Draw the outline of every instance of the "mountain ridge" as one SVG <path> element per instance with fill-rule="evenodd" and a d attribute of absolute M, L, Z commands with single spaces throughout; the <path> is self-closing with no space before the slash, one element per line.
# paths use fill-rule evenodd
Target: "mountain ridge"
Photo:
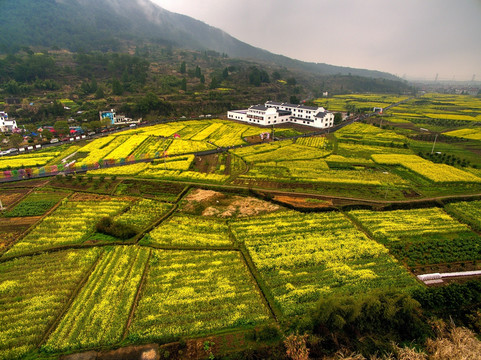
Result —
<path fill-rule="evenodd" d="M 36 0 L 4 0 L 3 11 L 4 21 L 0 23 L 0 34 L 9 34 L 0 38 L 0 52 L 6 53 L 16 51 L 23 46 L 60 47 L 76 51 L 85 51 L 87 46 L 91 49 L 106 51 L 119 51 L 124 41 L 146 42 L 150 41 L 164 45 L 194 50 L 212 50 L 232 57 L 265 62 L 305 71 L 319 75 L 351 75 L 392 80 L 401 80 L 394 75 L 376 70 L 361 69 L 301 61 L 282 55 L 274 54 L 241 41 L 223 31 L 188 16 L 171 12 L 155 4 L 149 0 Z"/>

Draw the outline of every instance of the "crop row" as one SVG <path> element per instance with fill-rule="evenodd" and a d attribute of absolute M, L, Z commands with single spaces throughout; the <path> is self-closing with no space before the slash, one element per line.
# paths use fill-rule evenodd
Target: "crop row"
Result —
<path fill-rule="evenodd" d="M 215 147 L 214 145 L 201 141 L 195 141 L 179 139 L 174 139 L 168 148 L 167 152 L 168 156 L 188 153 L 199 152 L 214 149 Z"/>
<path fill-rule="evenodd" d="M 296 140 L 296 144 L 301 145 L 313 147 L 322 148 L 326 147 L 327 143 L 327 139 L 324 137 L 301 137 L 303 138 L 299 138 Z"/>
<path fill-rule="evenodd" d="M 317 160 L 305 161 L 286 161 L 274 163 L 258 163 L 251 167 L 248 173 L 241 175 L 240 178 L 246 178 L 265 179 L 273 181 L 279 180 L 290 181 L 302 181 L 320 183 L 335 183 L 367 185 L 405 185 L 407 182 L 400 177 L 391 173 L 368 169 L 351 170 L 347 169 L 339 170 L 328 168 L 326 163 L 322 158 Z"/>
<path fill-rule="evenodd" d="M 441 164 L 435 164 L 416 155 L 386 154 L 375 154 L 371 156 L 376 163 L 390 165 L 400 165 L 434 182 L 481 182 L 481 178 L 478 177 L 472 174 L 449 165 Z"/>
<path fill-rule="evenodd" d="M 232 242 L 229 237 L 228 232 L 228 227 L 225 222 L 220 221 L 207 218 L 197 217 L 181 214 L 177 214 L 152 231 L 151 231 L 142 243 L 149 244 L 171 246 L 199 246 L 204 247 L 231 246 Z"/>
<path fill-rule="evenodd" d="M 47 351 L 59 351 L 81 349 L 106 345 L 111 345 L 119 342 L 125 329 L 130 310 L 138 288 L 149 254 L 150 249 L 145 249 L 133 247 L 118 247 L 106 251 L 90 276 L 87 282 L 43 347 Z"/>
<path fill-rule="evenodd" d="M 464 202 L 452 203 L 445 206 L 446 211 L 454 216 L 458 218 L 462 221 L 468 224 L 473 228 L 481 232 L 481 201 L 473 201 L 471 202 Z"/>
<path fill-rule="evenodd" d="M 238 252 L 192 251 L 174 251 L 152 250 L 148 276 L 128 335 L 132 340 L 155 341 L 179 336 L 207 334 L 220 330 L 256 325 L 269 319 L 269 311 L 263 303 L 250 275 Z"/>
<path fill-rule="evenodd" d="M 120 145 L 111 152 L 105 156 L 106 158 L 113 159 L 120 159 L 128 157 L 133 151 L 149 137 L 145 135 L 134 135 L 122 139 L 124 140 L 121 145 Z"/>
<path fill-rule="evenodd" d="M 307 146 L 294 144 L 290 141 L 284 141 L 273 144 L 267 144 L 241 149 L 234 150 L 234 154 L 242 157 L 246 161 L 250 163 L 263 162 L 279 161 L 300 160 L 321 158 L 329 153 L 327 151 Z"/>
<path fill-rule="evenodd" d="M 56 204 L 63 198 L 66 196 L 66 193 L 58 192 L 57 193 L 51 192 L 46 192 L 41 191 L 30 194 L 25 198 L 11 210 L 5 213 L 5 216 L 10 217 L 38 216 L 42 215 Z"/>
<path fill-rule="evenodd" d="M 144 228 L 152 223 L 156 220 L 160 218 L 163 214 L 167 213 L 171 206 L 154 200 L 145 199 L 141 199 L 132 206 L 130 208 L 127 212 L 123 213 L 114 218 L 116 221 L 134 227 L 138 231 L 140 231 Z"/>

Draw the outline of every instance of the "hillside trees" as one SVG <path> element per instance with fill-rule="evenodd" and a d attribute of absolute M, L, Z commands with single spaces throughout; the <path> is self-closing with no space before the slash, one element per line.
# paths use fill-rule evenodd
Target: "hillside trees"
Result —
<path fill-rule="evenodd" d="M 172 108 L 171 104 L 161 100 L 158 96 L 151 92 L 149 92 L 134 106 L 133 111 L 136 115 L 143 116 L 147 114 L 152 112 L 157 113 L 160 115 L 168 115 L 172 112 Z"/>
<path fill-rule="evenodd" d="M 254 66 L 249 69 L 249 82 L 250 84 L 258 87 L 259 86 L 263 83 L 269 83 L 270 79 L 268 73 L 264 70 L 258 70 L 260 69 Z"/>

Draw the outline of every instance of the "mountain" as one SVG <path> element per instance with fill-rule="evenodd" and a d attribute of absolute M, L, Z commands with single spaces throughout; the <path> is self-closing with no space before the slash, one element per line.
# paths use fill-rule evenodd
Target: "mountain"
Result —
<path fill-rule="evenodd" d="M 274 54 L 252 46 L 236 39 L 225 32 L 190 17 L 170 12 L 154 4 L 149 0 L 0 0 L 2 16 L 0 24 L 0 53 L 16 52 L 23 47 L 58 47 L 76 51 L 83 50 L 122 51 L 127 43 L 135 44 L 152 42 L 168 46 L 197 50 L 211 50 L 229 55 L 230 57 L 250 59 L 322 75 L 349 75 L 396 80 L 400 79 L 384 72 L 335 66 L 321 63 L 309 63 Z"/>

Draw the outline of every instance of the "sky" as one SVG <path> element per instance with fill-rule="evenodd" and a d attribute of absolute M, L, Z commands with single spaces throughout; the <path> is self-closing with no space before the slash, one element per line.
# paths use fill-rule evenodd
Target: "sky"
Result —
<path fill-rule="evenodd" d="M 168 11 L 187 15 L 223 30 L 240 40 L 274 53 L 305 61 L 385 71 L 407 79 L 434 80 L 437 74 L 439 80 L 469 81 L 475 74 L 475 80 L 481 81 L 481 0 L 151 0 Z"/>

